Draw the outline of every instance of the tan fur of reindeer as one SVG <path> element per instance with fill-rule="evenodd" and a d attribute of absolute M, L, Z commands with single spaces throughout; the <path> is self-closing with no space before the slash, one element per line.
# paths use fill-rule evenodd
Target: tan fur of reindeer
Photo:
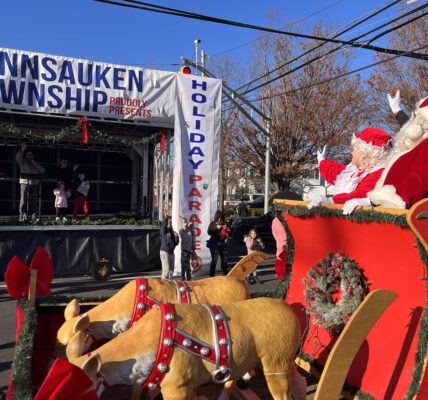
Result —
<path fill-rule="evenodd" d="M 299 400 L 306 398 L 306 383 L 296 370 L 294 362 L 294 357 L 300 343 L 300 327 L 296 316 L 291 308 L 281 300 L 266 298 L 258 298 L 221 306 L 227 322 L 231 341 L 230 359 L 231 379 L 237 379 L 258 365 L 262 366 L 271 395 L 276 400 Z M 89 356 L 83 355 L 85 335 L 82 331 L 77 332 L 70 341 L 67 347 L 67 355 L 71 363 L 81 367 L 96 383 L 98 371 L 109 385 L 120 384 L 141 385 L 146 381 L 154 366 L 160 338 L 161 310 L 157 307 L 147 313 L 130 329 L 99 348 Z M 215 365 L 174 345 L 170 368 L 159 386 L 165 400 L 186 400 L 191 399 L 197 387 L 202 384 L 211 381 Z M 212 346 L 214 341 L 213 323 L 208 308 L 201 305 L 174 304 L 176 328 Z M 221 399 L 227 399 L 232 389 L 233 381 L 228 381 Z M 90 322 L 85 316 L 81 322 L 82 328 Z"/>
<path fill-rule="evenodd" d="M 127 284 L 112 297 L 87 312 L 90 322 L 88 329 L 95 339 L 111 339 L 124 332 L 128 329 L 134 307 L 136 292 L 136 281 L 134 280 Z M 186 282 L 189 292 L 192 304 L 202 304 L 206 303 L 223 304 L 244 300 L 251 297 L 244 282 L 239 279 L 228 277 L 221 276 Z M 73 300 L 67 306 L 64 313 L 66 321 L 58 330 L 55 354 L 60 357 L 64 356 L 65 347 L 70 339 L 79 328 L 78 322 L 81 317 L 79 304 L 77 300 Z M 149 296 L 161 302 L 177 303 L 177 289 L 174 282 L 158 279 L 147 279 L 148 283 L 147 292 Z"/>

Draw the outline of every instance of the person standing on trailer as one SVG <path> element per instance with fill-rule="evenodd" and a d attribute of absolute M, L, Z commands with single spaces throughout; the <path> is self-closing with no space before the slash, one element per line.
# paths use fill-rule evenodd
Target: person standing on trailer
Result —
<path fill-rule="evenodd" d="M 56 221 L 60 221 L 61 217 L 65 221 L 67 220 L 67 216 L 68 204 L 67 198 L 71 196 L 71 191 L 66 189 L 65 182 L 59 181 L 58 184 L 58 188 L 54 189 L 53 193 L 55 197 L 55 202 L 54 202 L 56 213 Z"/>
<path fill-rule="evenodd" d="M 26 142 L 22 141 L 20 144 L 21 148 L 16 155 L 16 160 L 20 168 L 20 175 L 19 179 L 20 189 L 19 220 L 24 223 L 29 217 L 33 223 L 34 222 L 39 211 L 40 189 L 40 184 L 42 176 L 45 172 L 45 168 L 36 162 L 34 158 L 34 153 L 29 149 Z"/>
<path fill-rule="evenodd" d="M 73 218 L 77 218 L 76 217 L 80 208 L 83 208 L 85 218 L 88 219 L 89 217 L 87 196 L 90 188 L 90 184 L 89 181 L 85 180 L 85 176 L 84 172 L 77 170 L 77 178 L 75 178 L 73 185 L 74 189 L 73 208 Z"/>

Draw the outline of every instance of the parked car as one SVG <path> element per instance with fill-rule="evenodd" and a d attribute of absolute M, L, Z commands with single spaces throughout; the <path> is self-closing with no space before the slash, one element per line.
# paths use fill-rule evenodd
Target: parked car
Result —
<path fill-rule="evenodd" d="M 261 195 L 259 196 L 253 200 L 245 203 L 245 206 L 248 208 L 264 208 L 264 195 Z"/>
<path fill-rule="evenodd" d="M 239 243 L 243 243 L 244 237 L 248 236 L 249 230 L 253 228 L 257 229 L 263 242 L 269 247 L 275 247 L 276 245 L 275 240 L 272 234 L 272 222 L 274 218 L 274 214 L 270 213 L 270 212 L 261 216 L 246 217 L 242 218 L 237 218 L 232 222 L 230 227 L 231 231 L 229 238 L 238 242 Z"/>

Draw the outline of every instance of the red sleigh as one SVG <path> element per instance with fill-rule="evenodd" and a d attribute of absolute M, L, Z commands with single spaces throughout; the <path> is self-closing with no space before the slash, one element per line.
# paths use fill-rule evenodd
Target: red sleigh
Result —
<path fill-rule="evenodd" d="M 309 211 L 305 202 L 287 201 L 276 204 L 278 215 L 285 227 L 288 241 L 287 266 L 283 282 L 289 282 L 286 300 L 298 314 L 304 334 L 298 364 L 305 369 L 314 372 L 316 366 L 325 366 L 315 399 L 333 399 L 328 394 L 328 386 L 340 384 L 341 374 L 345 373 L 346 382 L 358 390 L 356 397 L 382 399 L 428 399 L 428 375 L 426 366 L 428 330 L 427 289 L 427 249 L 417 242 L 406 218 L 414 222 L 428 209 L 428 198 L 416 205 L 410 211 L 417 211 L 410 216 L 409 210 L 373 209 L 368 207 L 355 211 L 350 218 L 343 216 L 340 205 L 327 205 Z M 340 336 L 333 336 L 324 328 L 313 323 L 312 318 L 307 318 L 305 310 L 304 279 L 310 269 L 329 254 L 342 252 L 356 261 L 368 283 L 368 292 L 373 294 L 380 289 L 387 289 L 386 297 L 382 295 L 361 311 L 363 303 L 352 318 L 357 317 L 352 332 L 347 331 L 348 323 Z M 373 321 L 367 332 L 357 332 L 368 328 L 363 326 L 370 317 Z M 381 302 L 385 303 L 382 310 L 375 317 L 376 308 Z M 343 366 L 353 360 L 348 373 L 342 370 Z M 422 230 L 428 233 L 428 219 L 425 219 Z M 329 354 L 339 348 L 338 354 Z M 363 343 L 359 348 L 358 336 Z"/>

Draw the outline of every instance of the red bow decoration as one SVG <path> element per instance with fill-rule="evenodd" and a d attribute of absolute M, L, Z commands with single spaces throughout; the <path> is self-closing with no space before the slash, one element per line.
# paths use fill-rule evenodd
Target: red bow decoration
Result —
<path fill-rule="evenodd" d="M 82 128 L 82 137 L 81 141 L 86 144 L 88 143 L 87 125 L 91 124 L 90 123 L 90 120 L 82 119 L 79 118 L 78 121 L 81 124 Z"/>
<path fill-rule="evenodd" d="M 161 129 L 160 131 L 161 135 L 160 142 L 160 151 L 163 152 L 165 147 L 165 135 L 167 131 L 166 129 Z"/>
<path fill-rule="evenodd" d="M 30 270 L 35 269 L 37 270 L 36 296 L 45 295 L 52 295 L 52 293 L 49 289 L 54 274 L 53 263 L 48 253 L 43 248 L 38 247 L 34 256 L 31 262 L 30 268 L 28 268 L 20 258 L 16 256 L 14 256 L 8 265 L 5 275 L 5 279 L 7 290 L 11 296 L 17 300 L 21 298 L 23 294 L 28 297 L 30 274 Z"/>

